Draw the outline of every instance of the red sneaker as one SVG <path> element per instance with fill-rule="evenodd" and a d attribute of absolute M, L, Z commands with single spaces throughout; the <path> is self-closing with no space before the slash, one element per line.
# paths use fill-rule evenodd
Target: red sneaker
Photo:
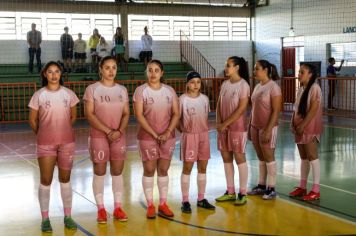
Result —
<path fill-rule="evenodd" d="M 306 195 L 302 197 L 303 202 L 304 201 L 311 201 L 320 199 L 320 192 L 318 193 L 311 191 Z"/>
<path fill-rule="evenodd" d="M 290 198 L 291 197 L 302 197 L 307 194 L 307 190 L 300 187 L 295 188 L 292 192 L 289 193 Z"/>
<path fill-rule="evenodd" d="M 125 212 L 120 208 L 116 208 L 113 213 L 114 219 L 119 221 L 124 222 L 128 220 L 128 218 Z"/>
<path fill-rule="evenodd" d="M 160 205 L 158 211 L 160 215 L 167 217 L 173 217 L 174 215 L 174 214 L 169 208 L 165 202 L 164 204 Z"/>
<path fill-rule="evenodd" d="M 147 218 L 152 219 L 156 218 L 156 214 L 155 207 L 154 205 L 151 205 L 147 207 L 147 211 L 146 216 Z"/>
<path fill-rule="evenodd" d="M 105 208 L 103 208 L 99 210 L 97 214 L 97 222 L 100 224 L 106 224 L 107 222 L 107 214 Z"/>

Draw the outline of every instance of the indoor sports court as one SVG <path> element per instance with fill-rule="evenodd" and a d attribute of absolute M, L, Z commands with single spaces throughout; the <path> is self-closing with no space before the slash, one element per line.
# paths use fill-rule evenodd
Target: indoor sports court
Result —
<path fill-rule="evenodd" d="M 0 46 L 2 54 L 0 58 L 0 195 L 0 235 L 356 235 L 356 168 L 354 151 L 356 142 L 356 35 L 352 21 L 356 14 L 356 1 L 304 0 L 162 0 L 52 1 L 32 0 L 1 0 L 0 5 Z M 197 207 L 198 188 L 197 181 L 199 174 L 195 163 L 190 176 L 189 200 L 191 205 L 191 214 L 182 212 L 181 176 L 183 167 L 180 142 L 182 133 L 176 130 L 176 143 L 168 172 L 169 180 L 167 202 L 175 217 L 157 215 L 156 219 L 147 219 L 146 214 L 148 204 L 142 182 L 144 171 L 137 134 L 141 128 L 134 114 L 135 89 L 147 82 L 149 75 L 144 57 L 148 55 L 141 35 L 146 35 L 144 27 L 152 38 L 152 58 L 163 62 L 164 83 L 172 87 L 178 97 L 187 92 L 187 72 L 196 71 L 201 75 L 201 93 L 207 96 L 210 109 L 208 116 L 208 131 L 210 147 L 210 157 L 207 168 L 205 198 L 216 207 L 214 211 Z M 274 153 L 276 168 L 276 198 L 265 200 L 260 196 L 247 194 L 247 203 L 236 207 L 233 201 L 220 202 L 214 200 L 227 190 L 226 170 L 218 144 L 219 129 L 216 120 L 219 98 L 223 83 L 228 79 L 226 64 L 231 56 L 243 57 L 247 61 L 251 94 L 259 83 L 255 65 L 261 60 L 267 60 L 276 67 L 280 79 L 276 81 L 281 91 L 281 111 L 278 116 L 278 129 Z M 107 216 L 107 223 L 97 223 L 97 199 L 93 192 L 93 165 L 88 145 L 91 124 L 86 120 L 87 105 L 83 98 L 87 88 L 104 77 L 102 64 L 95 63 L 93 55 L 100 57 L 102 50 L 96 46 L 97 54 L 93 53 L 91 38 L 95 28 L 106 41 L 108 54 L 117 60 L 117 70 L 113 80 L 127 89 L 130 115 L 126 132 L 126 158 L 123 169 L 122 209 L 127 213 L 127 221 L 122 222 L 113 215 L 114 199 L 109 166 L 104 177 L 103 198 Z M 70 178 L 72 193 L 71 216 L 77 227 L 76 231 L 63 225 L 63 194 L 57 166 L 54 170 L 48 211 L 53 232 L 42 232 L 43 210 L 39 203 L 39 186 L 42 185 L 37 152 L 38 142 L 29 122 L 32 107 L 28 106 L 34 93 L 42 88 L 40 71 L 48 61 L 60 61 L 63 86 L 73 91 L 79 100 L 75 108 L 77 118 L 74 125 L 75 147 Z M 300 71 L 305 63 L 313 65 L 317 74 L 315 82 L 320 87 L 323 130 L 317 148 L 317 155 L 320 161 L 320 199 L 305 200 L 301 197 L 290 197 L 291 191 L 298 186 L 301 176 L 301 159 L 293 132 L 293 113 L 301 100 L 299 92 L 303 85 Z M 253 189 L 259 181 L 260 161 L 251 140 L 246 142 L 245 153 L 248 170 L 247 191 Z M 63 41 L 64 27 L 68 27 L 74 45 L 73 59 L 63 52 L 63 47 L 73 48 Z M 156 209 L 161 201 L 156 172 L 154 178 L 153 201 Z M 315 188 L 314 174 L 312 165 L 306 181 L 308 192 Z M 240 187 L 239 170 L 236 164 L 234 177 L 236 192 Z M 248 121 L 252 115 L 253 102 L 249 99 L 246 114 Z M 41 40 L 29 34 L 34 23 Z M 80 32 L 85 43 L 83 48 L 78 46 Z M 115 38 L 118 26 L 121 30 L 120 39 Z M 50 133 L 45 138 L 50 139 L 56 134 Z"/>

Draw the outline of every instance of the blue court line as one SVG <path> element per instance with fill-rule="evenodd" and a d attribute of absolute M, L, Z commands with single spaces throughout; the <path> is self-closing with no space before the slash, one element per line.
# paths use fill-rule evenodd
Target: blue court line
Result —
<path fill-rule="evenodd" d="M 245 235 L 264 236 L 276 236 L 273 234 L 262 234 L 252 233 L 248 233 L 233 231 L 219 229 L 208 227 L 196 225 L 188 223 L 182 221 L 176 220 L 173 218 L 171 218 L 164 216 L 158 214 L 158 216 L 164 219 L 183 225 L 189 226 L 191 227 L 205 230 L 210 231 L 222 233 L 232 234 L 241 235 Z M 144 209 L 147 209 L 146 204 L 141 199 L 140 204 Z"/>
<path fill-rule="evenodd" d="M 76 222 L 78 229 L 86 235 L 89 236 L 93 236 L 95 235 L 91 233 L 84 228 Z"/>

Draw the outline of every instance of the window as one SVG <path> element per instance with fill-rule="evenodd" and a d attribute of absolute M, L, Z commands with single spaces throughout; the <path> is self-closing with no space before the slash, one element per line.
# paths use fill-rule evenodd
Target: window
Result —
<path fill-rule="evenodd" d="M 24 12 L 0 12 L 0 39 L 20 39 L 25 40 L 27 36 L 27 32 L 31 30 L 32 23 L 36 23 L 36 30 L 41 31 L 43 40 L 59 40 L 59 36 L 63 34 L 65 25 L 69 28 L 69 33 L 72 34 L 75 40 L 78 33 L 83 33 L 83 39 L 87 40 L 92 33 L 93 29 L 97 27 L 100 33 L 111 40 L 114 33 L 115 29 L 119 24 L 118 23 L 119 15 L 95 14 L 76 14 L 54 13 Z"/>
<path fill-rule="evenodd" d="M 16 19 L 15 17 L 7 16 L 9 17 L 3 16 L 5 17 L 0 17 L 0 35 L 12 34 L 16 34 Z"/>
<path fill-rule="evenodd" d="M 192 40 L 250 40 L 250 22 L 249 18 L 215 17 L 193 17 L 171 16 L 160 16 L 138 15 L 128 15 L 129 31 L 129 40 L 139 40 L 143 32 L 143 27 L 147 25 L 149 28 L 149 33 L 157 40 L 179 40 L 180 32 L 181 31 Z"/>
<path fill-rule="evenodd" d="M 335 57 L 335 66 L 340 66 L 341 60 L 345 59 L 343 66 L 356 66 L 356 42 L 350 42 L 348 43 L 336 43 L 330 44 L 330 51 L 331 57 Z"/>
<path fill-rule="evenodd" d="M 214 21 L 213 24 L 213 33 L 214 39 L 219 39 L 223 40 L 229 37 L 229 32 L 228 21 Z"/>

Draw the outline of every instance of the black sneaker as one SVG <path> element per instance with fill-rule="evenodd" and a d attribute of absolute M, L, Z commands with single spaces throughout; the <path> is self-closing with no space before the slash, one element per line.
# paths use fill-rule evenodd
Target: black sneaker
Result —
<path fill-rule="evenodd" d="M 182 202 L 181 211 L 184 213 L 188 213 L 190 214 L 192 212 L 191 207 L 189 202 Z"/>
<path fill-rule="evenodd" d="M 197 206 L 202 208 L 211 210 L 215 210 L 215 206 L 211 205 L 207 200 L 208 199 L 204 199 L 200 201 L 197 201 Z"/>

